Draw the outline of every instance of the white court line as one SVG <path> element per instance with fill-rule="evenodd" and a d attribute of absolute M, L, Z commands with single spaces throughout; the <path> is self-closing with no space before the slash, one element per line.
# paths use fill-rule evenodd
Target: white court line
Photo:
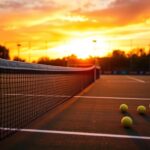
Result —
<path fill-rule="evenodd" d="M 150 98 L 137 98 L 123 97 L 108 97 L 94 96 L 73 96 L 77 98 L 81 98 L 94 99 L 113 99 L 126 100 L 140 100 L 140 101 L 144 100 L 145 102 L 145 100 L 150 101 Z"/>
<path fill-rule="evenodd" d="M 66 131 L 52 130 L 47 130 L 31 129 L 24 129 L 10 128 L 6 128 L 0 127 L 0 130 L 13 131 L 25 132 L 38 133 L 56 134 L 69 135 L 85 136 L 98 137 L 103 137 L 116 138 L 120 138 L 135 139 L 150 140 L 150 136 L 137 136 L 127 135 L 111 134 L 97 133 L 81 132 Z"/>
<path fill-rule="evenodd" d="M 105 81 L 108 83 L 134 83 L 138 81 L 131 80 L 133 81 L 128 81 L 130 80 L 126 81 Z"/>
<path fill-rule="evenodd" d="M 128 78 L 141 83 L 145 83 L 145 81 L 143 80 L 138 79 L 134 77 L 129 76 L 125 76 Z"/>
<path fill-rule="evenodd" d="M 111 99 L 126 100 L 135 100 L 146 101 L 144 100 L 150 101 L 150 98 L 140 98 L 126 97 L 112 97 L 98 96 L 73 96 L 74 98 L 79 98 L 94 99 Z M 21 96 L 36 97 L 56 97 L 59 98 L 57 97 L 67 98 L 71 98 L 72 96 L 66 95 L 42 95 L 28 94 L 4 94 L 2 95 L 11 96 Z"/>

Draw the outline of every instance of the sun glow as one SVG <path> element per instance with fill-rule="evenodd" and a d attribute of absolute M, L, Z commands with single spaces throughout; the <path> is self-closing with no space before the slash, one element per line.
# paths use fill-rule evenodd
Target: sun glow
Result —
<path fill-rule="evenodd" d="M 108 43 L 104 40 L 103 39 L 99 40 L 92 40 L 92 38 L 87 38 L 89 39 L 78 39 L 72 40 L 68 42 L 67 41 L 64 45 L 54 48 L 55 52 L 57 51 L 57 53 L 58 53 L 62 56 L 68 56 L 72 54 L 74 54 L 79 58 L 80 58 L 84 59 L 89 57 L 90 56 L 100 56 L 98 57 L 106 56 L 108 52 Z"/>

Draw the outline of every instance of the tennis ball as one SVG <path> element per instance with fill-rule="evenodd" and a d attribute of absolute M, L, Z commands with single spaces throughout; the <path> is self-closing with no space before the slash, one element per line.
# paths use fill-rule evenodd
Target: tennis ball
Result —
<path fill-rule="evenodd" d="M 146 112 L 146 107 L 142 105 L 141 105 L 137 107 L 137 112 L 140 114 L 144 115 Z"/>
<path fill-rule="evenodd" d="M 120 107 L 120 111 L 123 113 L 127 112 L 128 108 L 128 105 L 126 104 L 121 104 Z"/>
<path fill-rule="evenodd" d="M 123 117 L 121 120 L 121 124 L 124 126 L 122 127 L 129 128 L 132 126 L 133 122 L 132 118 L 127 116 Z"/>

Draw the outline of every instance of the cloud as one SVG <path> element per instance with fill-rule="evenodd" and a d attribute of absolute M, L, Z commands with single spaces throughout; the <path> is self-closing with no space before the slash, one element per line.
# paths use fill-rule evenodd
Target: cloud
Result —
<path fill-rule="evenodd" d="M 144 19 L 149 18 L 150 16 L 150 1 L 148 0 L 115 0 L 110 2 L 108 6 L 102 9 L 97 9 L 90 11 L 81 11 L 80 9 L 72 11 L 72 13 L 77 14 L 79 14 L 85 16 L 91 20 L 91 21 L 94 20 L 99 23 L 99 27 L 112 27 L 126 25 L 138 22 L 145 21 Z"/>
<path fill-rule="evenodd" d="M 150 10 L 150 1 L 148 0 L 124 0 L 126 1 L 122 0 L 116 0 L 115 2 L 110 5 L 110 13 L 111 13 L 117 16 L 119 21 L 120 20 L 123 23 L 127 23 L 137 21 L 142 21 L 140 20 L 144 18 L 142 17 L 146 17 L 149 16 Z"/>
<path fill-rule="evenodd" d="M 27 39 L 31 39 L 31 34 L 34 39 L 40 39 L 44 38 L 61 40 L 69 37 L 88 32 L 91 32 L 95 33 L 101 31 L 106 31 L 112 28 L 117 28 L 141 22 L 143 22 L 149 18 L 150 18 L 150 0 L 89 0 L 78 0 L 70 1 L 66 2 L 66 0 L 38 0 L 34 1 L 28 0 L 4 0 L 0 2 L 0 11 L 1 11 L 0 15 L 1 25 L 0 33 L 6 34 L 8 36 L 9 34 L 14 36 L 19 38 L 22 37 Z M 121 32 L 119 29 L 119 34 L 125 34 L 127 33 Z M 117 29 L 113 34 L 117 33 Z M 6 37 L 4 40 L 8 38 Z"/>
<path fill-rule="evenodd" d="M 0 1 L 0 10 L 6 11 L 7 10 L 21 10 L 34 9 L 53 8 L 62 8 L 66 10 L 64 11 L 71 11 L 79 9 L 83 11 L 90 11 L 100 9 L 107 7 L 107 5 L 111 2 L 115 0 L 112 0 L 80 0 L 76 0 L 70 1 L 68 0 L 66 3 L 66 0 L 31 0 L 2 0 L 4 1 Z"/>
<path fill-rule="evenodd" d="M 11 8 L 15 9 L 21 7 L 22 7 L 23 3 L 16 1 L 9 1 L 3 0 L 5 1 L 1 1 L 0 4 L 0 9 L 4 9 L 2 10 Z"/>
<path fill-rule="evenodd" d="M 57 6 L 54 1 L 42 0 L 30 1 L 32 0 L 21 0 L 23 1 L 17 0 L 2 0 L 4 1 L 0 1 L 0 10 L 4 10 L 2 11 L 9 10 L 20 10 L 21 12 L 21 10 L 25 11 L 23 10 L 34 9 L 38 9 L 47 7 L 52 8 L 57 7 Z"/>
<path fill-rule="evenodd" d="M 35 12 L 39 14 L 40 17 L 42 13 L 43 14 L 48 14 L 52 16 L 55 13 L 61 15 L 67 15 L 69 14 L 89 18 L 88 21 L 91 22 L 95 21 L 94 20 L 98 22 L 100 27 L 103 26 L 107 26 L 105 27 L 124 25 L 140 21 L 145 18 L 148 18 L 150 13 L 150 0 L 91 0 L 93 1 L 87 0 L 80 0 L 68 1 L 66 4 L 66 0 L 38 0 L 34 1 L 28 0 L 2 0 L 4 1 L 0 1 L 0 9 L 2 13 L 6 12 L 7 11 L 11 11 L 12 15 L 14 12 L 12 11 L 19 11 L 19 13 L 24 14 L 31 13 L 31 17 Z"/>

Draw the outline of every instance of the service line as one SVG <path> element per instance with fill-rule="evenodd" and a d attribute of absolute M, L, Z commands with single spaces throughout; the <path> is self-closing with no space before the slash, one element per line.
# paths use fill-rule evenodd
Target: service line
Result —
<path fill-rule="evenodd" d="M 145 83 L 145 81 L 140 79 L 134 78 L 136 77 L 126 76 L 128 78 L 141 83 Z"/>
<path fill-rule="evenodd" d="M 133 98 L 127 97 L 112 97 L 98 96 L 75 96 L 73 97 L 80 98 L 93 99 L 109 99 L 113 100 L 111 99 L 124 100 L 138 100 L 143 101 L 141 100 L 146 101 L 144 100 L 150 101 L 150 98 L 135 98 L 131 97 Z"/>
<path fill-rule="evenodd" d="M 145 98 L 131 97 L 114 97 L 100 96 L 92 96 L 80 95 L 82 96 L 78 95 L 77 96 L 65 95 L 43 95 L 29 94 L 15 94 L 11 93 L 13 94 L 3 94 L 1 95 L 10 96 L 19 96 L 34 97 L 52 97 L 56 98 L 54 97 L 60 98 L 58 97 L 65 98 L 72 98 L 70 97 L 79 98 L 94 99 L 108 99 L 113 100 L 111 99 L 122 100 L 133 100 L 146 101 L 150 101 L 150 98 Z"/>
<path fill-rule="evenodd" d="M 27 132 L 35 133 L 39 133 L 54 134 L 69 135 L 83 136 L 98 137 L 116 138 L 120 138 L 133 139 L 148 140 L 150 140 L 150 136 L 141 136 L 127 135 L 111 134 L 100 133 L 96 133 L 82 132 L 65 131 L 53 130 L 47 130 L 31 129 L 24 129 L 10 128 L 6 128 L 0 127 L 0 130 L 11 131 Z"/>

